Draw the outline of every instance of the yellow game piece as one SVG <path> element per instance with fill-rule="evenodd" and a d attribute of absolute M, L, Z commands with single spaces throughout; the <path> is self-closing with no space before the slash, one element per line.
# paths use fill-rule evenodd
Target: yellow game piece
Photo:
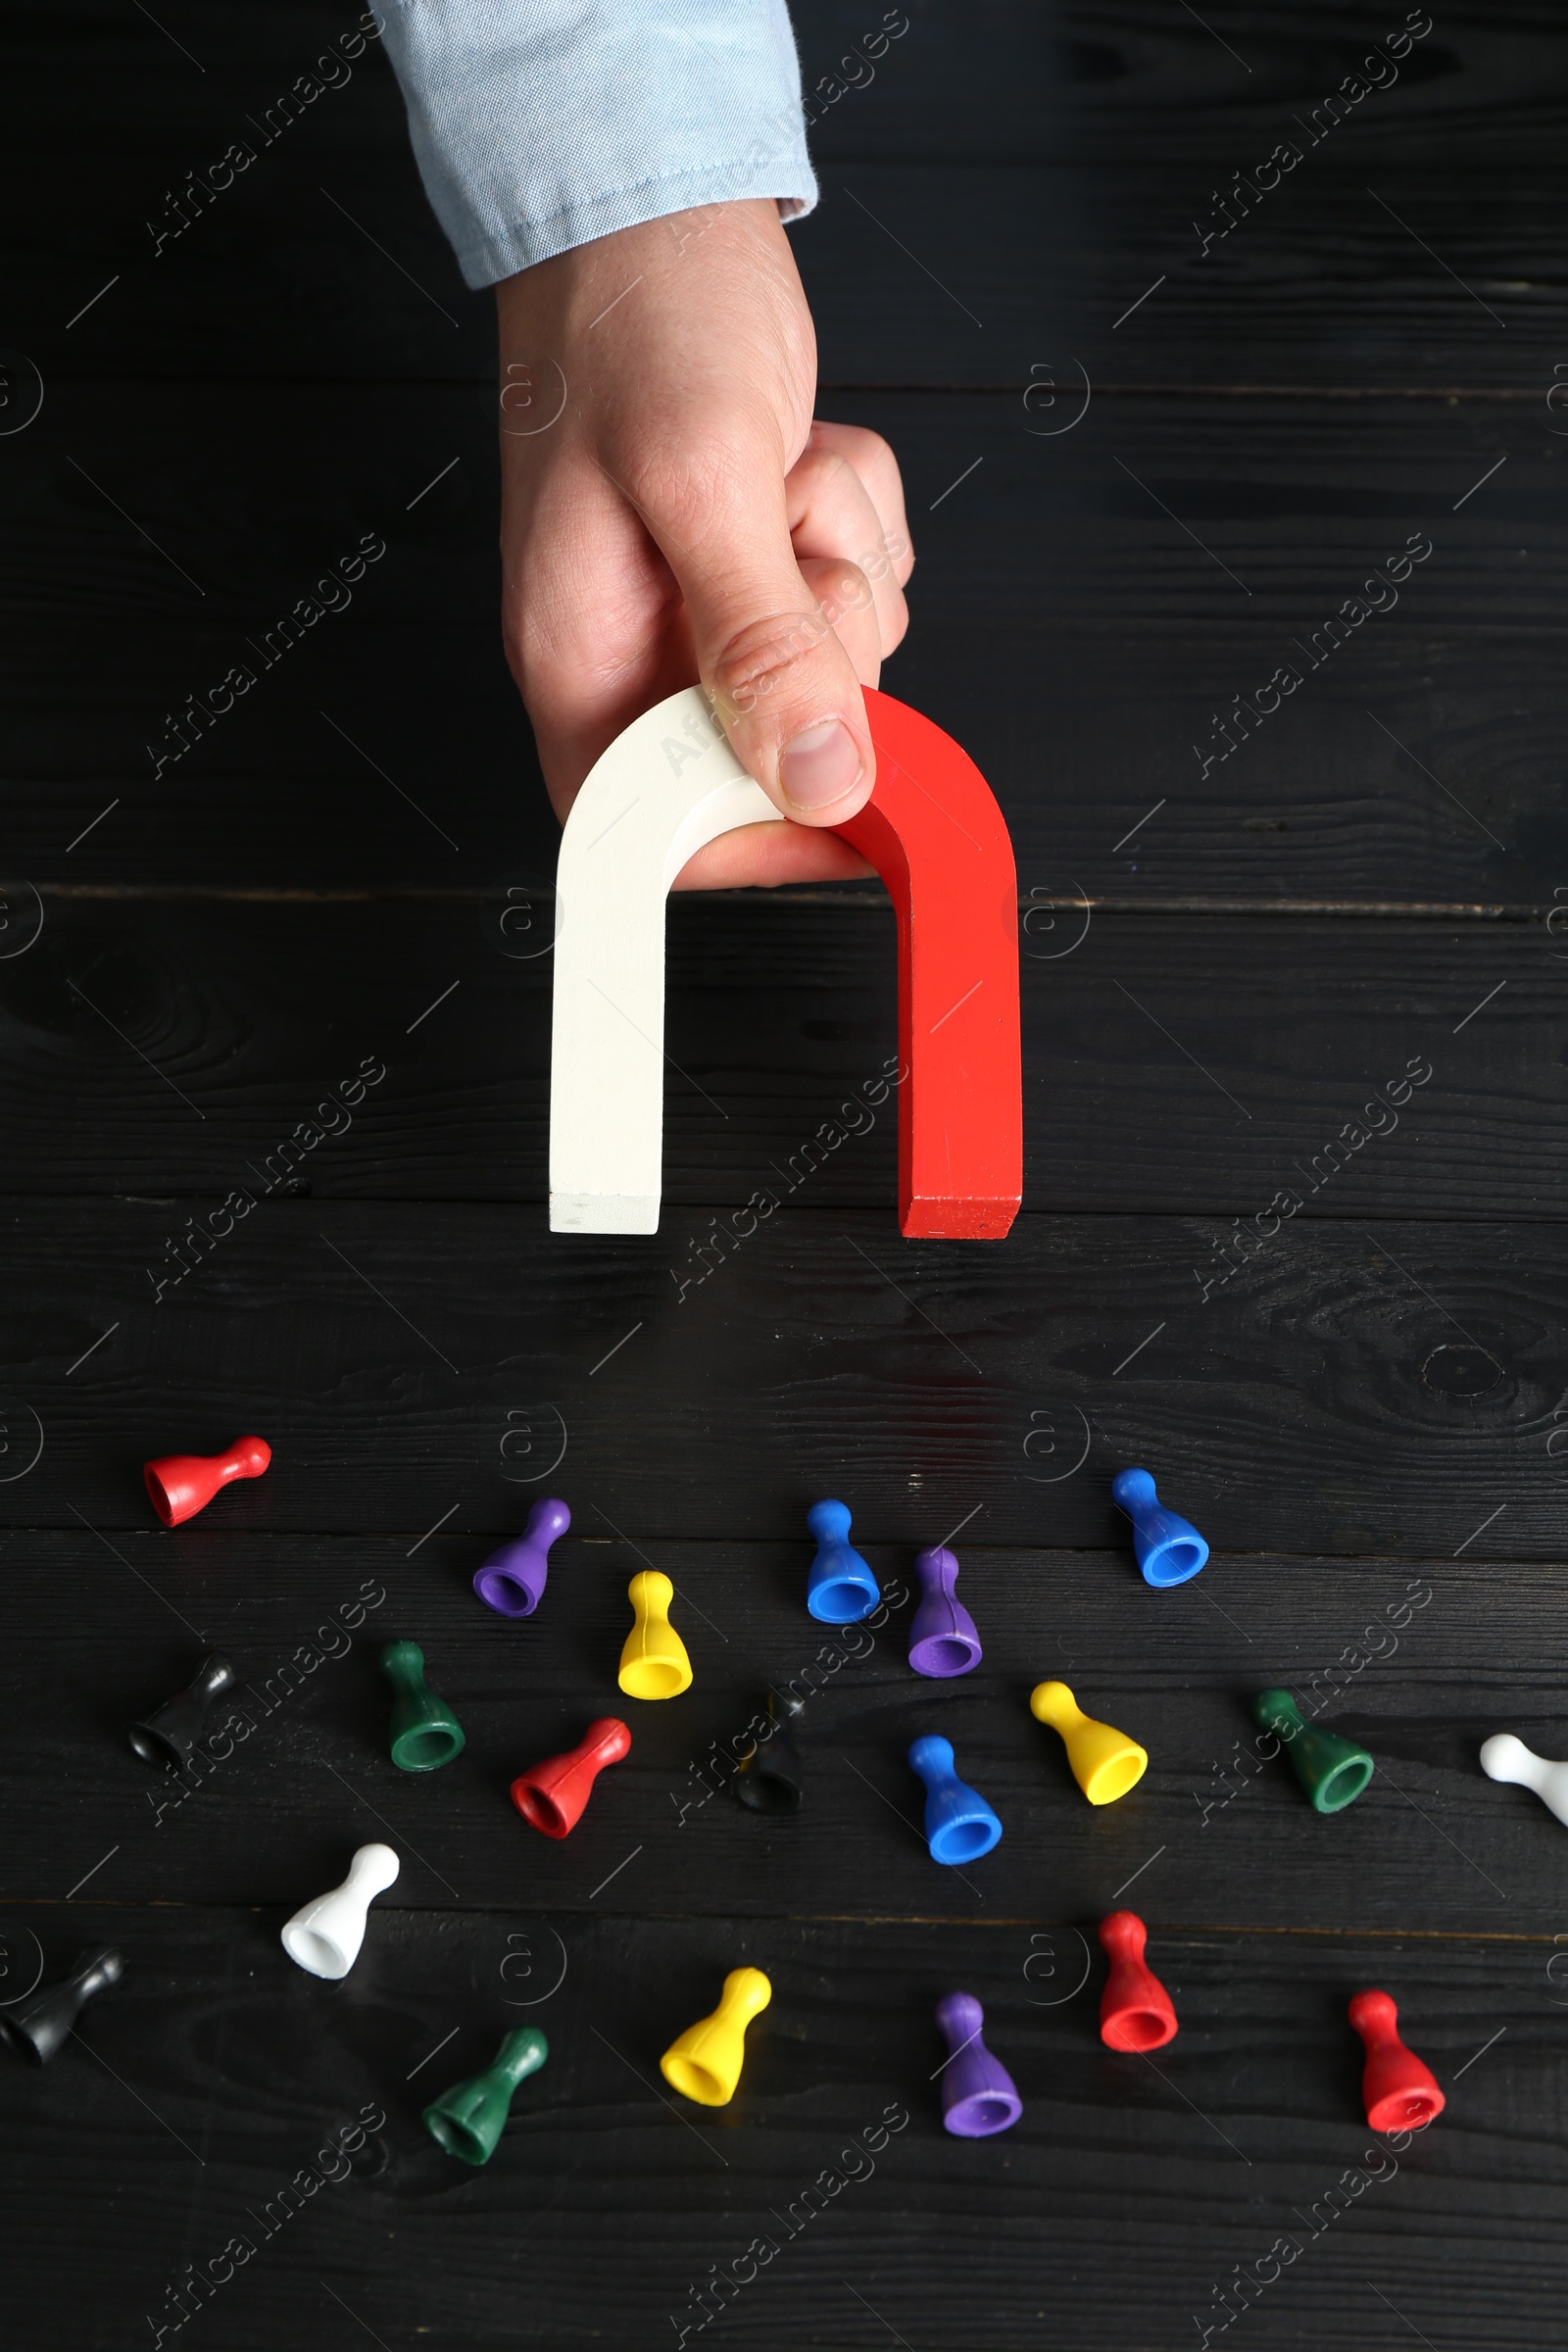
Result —
<path fill-rule="evenodd" d="M 736 2091 L 745 2057 L 745 2026 L 770 2003 L 772 1988 L 768 1978 L 759 1969 L 744 1966 L 725 1976 L 718 2009 L 681 2034 L 660 2060 L 661 2070 L 668 2082 L 683 2095 L 703 2105 L 719 2106 L 728 2103 Z"/>
<path fill-rule="evenodd" d="M 1083 1714 L 1067 1685 L 1055 1680 L 1040 1683 L 1031 1693 L 1030 1706 L 1035 1718 L 1054 1728 L 1063 1738 L 1071 1770 L 1091 1804 L 1107 1804 L 1126 1794 L 1143 1776 L 1149 1761 L 1147 1750 L 1125 1735 Z"/>
<path fill-rule="evenodd" d="M 693 1671 L 683 1642 L 668 1621 L 668 1606 L 674 1595 L 671 1580 L 661 1572 L 644 1570 L 632 1578 L 627 1591 L 634 1609 L 634 1624 L 622 1649 L 618 1677 L 619 1689 L 628 1695 L 647 1700 L 668 1699 L 683 1692 L 693 1682 Z"/>

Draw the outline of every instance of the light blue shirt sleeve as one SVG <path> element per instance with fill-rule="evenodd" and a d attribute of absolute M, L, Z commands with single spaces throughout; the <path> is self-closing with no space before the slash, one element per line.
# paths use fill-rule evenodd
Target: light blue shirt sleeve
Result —
<path fill-rule="evenodd" d="M 689 208 L 743 198 L 773 198 L 786 220 L 812 209 L 818 191 L 806 147 L 797 54 L 785 0 L 377 0 L 384 41 L 407 103 L 414 149 L 425 189 L 470 289 L 483 287 L 592 239 Z"/>

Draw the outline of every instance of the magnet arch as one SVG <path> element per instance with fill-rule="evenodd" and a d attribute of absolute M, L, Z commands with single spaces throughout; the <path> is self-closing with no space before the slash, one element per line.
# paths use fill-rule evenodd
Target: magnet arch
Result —
<path fill-rule="evenodd" d="M 550 1223 L 554 1232 L 651 1233 L 658 1230 L 662 1184 L 665 905 L 670 884 L 698 848 L 747 823 L 784 820 L 736 758 L 700 688 L 670 696 L 628 727 L 590 771 L 566 821 L 558 867 L 551 1097 Z M 963 750 L 923 715 L 870 688 L 864 698 L 879 768 L 871 802 L 837 830 L 878 869 L 895 906 L 898 945 L 900 1224 L 906 1237 L 1002 1238 L 1020 1204 L 1022 1160 L 1016 877 L 1009 836 L 990 787 Z"/>

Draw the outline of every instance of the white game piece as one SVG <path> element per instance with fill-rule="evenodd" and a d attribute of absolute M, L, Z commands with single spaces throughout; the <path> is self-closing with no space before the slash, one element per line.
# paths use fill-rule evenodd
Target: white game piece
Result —
<path fill-rule="evenodd" d="M 786 822 L 737 759 L 704 692 L 693 686 L 661 702 L 626 728 L 593 767 L 567 816 L 558 864 L 550 1123 L 550 1228 L 555 1232 L 656 1233 L 662 1190 L 665 930 L 665 903 L 671 883 L 697 850 L 728 831 L 759 821 Z"/>
<path fill-rule="evenodd" d="M 1538 1756 L 1513 1735 L 1501 1734 L 1489 1738 L 1480 1748 L 1480 1760 L 1486 1775 L 1495 1781 L 1522 1786 L 1533 1790 L 1558 1819 L 1568 1826 L 1568 1762 L 1554 1762 Z"/>
<path fill-rule="evenodd" d="M 302 1907 L 280 1931 L 284 1950 L 302 1969 L 320 1978 L 335 1980 L 346 1977 L 357 1959 L 364 1937 L 369 1901 L 396 1882 L 401 1867 L 397 1853 L 384 1843 L 372 1842 L 356 1849 L 347 1879 L 341 1886 Z"/>

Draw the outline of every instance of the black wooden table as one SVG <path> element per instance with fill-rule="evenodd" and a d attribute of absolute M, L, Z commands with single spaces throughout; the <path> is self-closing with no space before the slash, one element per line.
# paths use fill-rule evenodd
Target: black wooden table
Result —
<path fill-rule="evenodd" d="M 1004 1246 L 902 1243 L 885 1113 L 721 1261 L 703 1241 L 880 1068 L 896 1034 L 891 911 L 871 886 L 672 906 L 664 1215 L 658 1241 L 551 1238 L 544 1209 L 553 827 L 497 638 L 489 300 L 466 296 L 422 199 L 379 47 L 264 143 L 259 124 L 353 17 L 318 6 L 81 0 L 13 25 L 4 148 L 11 250 L 0 479 L 10 554 L 4 1006 L 5 1997 L 96 1940 L 122 1947 L 125 1977 L 44 2074 L 0 2055 L 8 2346 L 473 2347 L 1031 2348 L 1558 2346 L 1568 2286 L 1568 1843 L 1535 1798 L 1482 1778 L 1477 1744 L 1498 1728 L 1564 1752 L 1558 1551 L 1568 1452 L 1562 1008 L 1567 906 L 1563 238 L 1568 28 L 1544 0 L 1446 6 L 1398 66 L 1326 110 L 1399 12 L 1157 0 L 963 9 L 917 0 L 865 85 L 834 66 L 881 13 L 810 0 L 796 12 L 825 195 L 795 240 L 820 330 L 823 413 L 875 424 L 901 454 L 918 553 L 910 635 L 885 682 L 961 740 L 998 790 L 1018 849 L 1025 1038 L 1026 1205 Z M 803 1608 L 808 1504 L 835 1494 L 889 1590 L 953 1530 L 985 1664 L 947 1688 L 908 1674 L 906 1603 L 808 1707 L 807 1808 L 777 1825 L 705 1792 L 704 1762 L 820 1643 Z M 631 1714 L 636 1746 L 563 1845 L 521 1827 L 509 1779 L 611 1709 L 629 1576 L 650 1561 L 674 1578 L 695 1689 Z M 237 1660 L 255 1728 L 173 1800 L 123 1735 L 213 1645 Z M 1448 2094 L 1442 2122 L 1395 2158 L 1365 2131 L 1347 1996 L 1382 1984 Z M 1251 1692 L 1291 1683 L 1379 1759 L 1367 1797 L 1322 1821 L 1279 1765 L 1249 1769 Z M 487 2171 L 454 2165 L 422 2133 L 420 2105 L 526 2023 L 552 2044 Z M 774 1982 L 734 2105 L 706 2113 L 663 2096 L 658 2055 L 744 1962 Z M 1025 2102 L 1015 2131 L 971 2144 L 941 2131 L 934 2001 L 971 1989 Z M 1095 1922 L 1120 1901 L 1144 1914 L 1182 2033 L 1152 2060 L 1102 2049 Z M 351 1978 L 328 1986 L 283 1958 L 281 1921 L 379 1838 L 404 1857 Z M 923 1851 L 904 1749 L 939 1728 L 1007 1825 L 997 1854 L 959 1880 Z M 1025 1699 L 1052 1673 L 1152 1751 L 1136 1792 L 1092 1812 Z M 391 1767 L 378 1646 L 416 1637 L 469 1739 L 428 1783 Z M 1137 1579 L 1108 1478 L 1143 1460 L 1214 1544 L 1199 1582 L 1159 1596 Z M 258 1430 L 275 1465 L 172 1535 L 152 1523 L 138 1464 Z M 507 1625 L 473 1601 L 473 1567 L 548 1493 L 573 1508 L 539 1618 Z M 385 555 L 229 711 L 209 694 L 335 561 L 371 539 Z M 231 1232 L 213 1214 L 366 1071 L 361 1098 Z M 245 137 L 256 163 L 205 202 L 188 185 Z M 378 2116 L 346 2165 L 327 2142 Z"/>

